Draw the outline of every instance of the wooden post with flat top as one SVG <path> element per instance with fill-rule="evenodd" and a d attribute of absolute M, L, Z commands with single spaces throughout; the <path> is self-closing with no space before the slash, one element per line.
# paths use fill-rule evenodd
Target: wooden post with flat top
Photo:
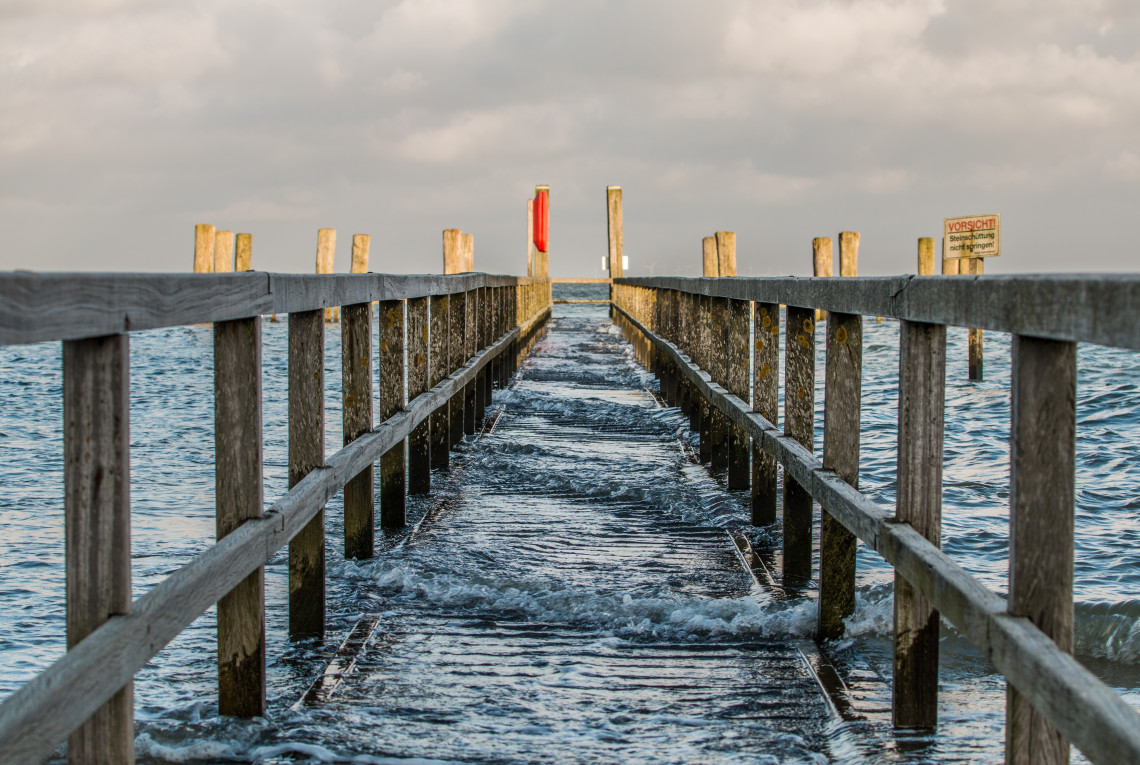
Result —
<path fill-rule="evenodd" d="M 318 239 L 316 257 L 316 274 L 334 274 L 334 267 L 336 236 L 336 230 L 331 228 L 323 228 L 318 230 Z M 327 322 L 334 322 L 339 320 L 339 307 L 332 306 L 325 309 L 324 315 Z"/>
<path fill-rule="evenodd" d="M 379 338 L 378 369 L 380 381 L 379 390 L 379 416 L 381 421 L 390 419 L 405 408 L 405 359 L 404 304 L 402 300 L 389 300 L 379 302 Z M 404 527 L 406 520 L 406 473 L 405 440 L 401 440 L 380 458 L 380 490 L 381 526 L 388 529 Z"/>
<path fill-rule="evenodd" d="M 608 186 L 606 191 L 607 201 L 608 268 L 610 279 L 624 277 L 623 250 L 623 227 L 622 190 L 621 186 Z M 611 301 L 613 298 L 613 288 L 611 284 Z"/>
<path fill-rule="evenodd" d="M 715 236 L 718 266 L 718 277 L 737 277 L 736 254 L 736 232 L 718 231 Z"/>
<path fill-rule="evenodd" d="M 830 277 L 834 276 L 833 255 L 833 243 L 831 237 L 816 237 L 812 239 L 813 259 L 813 277 Z M 826 317 L 826 311 L 816 308 L 815 315 L 817 323 Z"/>
<path fill-rule="evenodd" d="M 313 470 L 324 465 L 324 310 L 292 312 L 288 317 L 288 352 L 289 488 L 293 487 Z M 325 547 L 324 512 L 322 508 L 289 543 L 289 633 L 292 638 L 322 637 L 325 629 Z"/>
<path fill-rule="evenodd" d="M 860 432 L 862 342 L 862 315 L 832 312 L 827 316 L 825 382 L 823 468 L 830 470 L 854 488 L 858 488 Z M 819 598 L 818 603 L 818 636 L 822 639 L 837 639 L 844 634 L 843 620 L 855 612 L 856 536 L 825 510 L 821 513 Z"/>
<path fill-rule="evenodd" d="M 780 305 L 773 303 L 755 303 L 754 319 L 753 409 L 774 425 L 778 425 L 779 345 L 780 321 Z M 752 447 L 752 500 L 751 521 L 754 526 L 767 525 L 777 522 L 777 462 L 775 457 L 764 452 L 754 439 Z"/>
<path fill-rule="evenodd" d="M 234 271 L 234 235 L 232 231 L 223 230 L 215 232 L 214 247 L 214 258 L 213 273 L 230 273 Z"/>
<path fill-rule="evenodd" d="M 1077 352 L 1075 343 L 1013 335 L 1011 353 L 1012 407 L 1010 469 L 1010 561 L 1008 610 L 1011 616 L 1027 618 L 1064 652 L 1073 653 L 1073 624 L 1075 448 Z M 1007 685 L 1006 762 L 1018 765 L 1050 765 L 1069 762 L 1070 744 L 1033 706 L 1035 699 L 1025 696 L 1011 685 Z"/>
<path fill-rule="evenodd" d="M 896 520 L 908 524 L 936 547 L 940 547 L 946 352 L 946 326 L 905 321 L 900 321 L 900 340 L 897 469 L 898 478 Z M 939 615 L 916 587 L 896 572 L 894 589 L 893 724 L 900 728 L 934 728 L 937 722 L 939 635 Z M 933 249 L 931 245 L 931 270 L 933 266 Z"/>
<path fill-rule="evenodd" d="M 858 277 L 858 259 L 860 240 L 860 233 L 851 231 L 844 231 L 839 234 L 840 244 L 840 277 Z"/>
<path fill-rule="evenodd" d="M 729 300 L 727 361 L 728 365 L 726 384 L 727 390 L 745 402 L 749 401 L 750 375 L 749 330 L 752 308 L 750 301 L 740 300 Z M 739 425 L 731 424 L 729 432 L 728 488 L 745 490 L 750 488 L 750 440 L 746 432 Z"/>
<path fill-rule="evenodd" d="M 528 199 L 526 207 L 527 225 L 527 273 L 528 277 L 536 275 L 536 271 L 534 238 L 533 199 Z"/>
<path fill-rule="evenodd" d="M 216 231 L 214 226 L 210 224 L 196 224 L 195 229 L 195 241 L 193 269 L 195 273 L 213 273 L 213 268 Z"/>
<path fill-rule="evenodd" d="M 437 295 L 432 297 L 429 310 L 430 320 L 429 388 L 433 387 L 449 375 L 449 295 Z M 448 469 L 450 450 L 448 407 L 445 405 L 433 412 L 430 417 L 431 467 L 436 468 Z"/>
<path fill-rule="evenodd" d="M 373 421 L 371 340 L 372 334 L 371 303 L 342 306 L 341 326 L 342 344 L 342 410 L 343 442 L 344 446 L 372 431 Z M 344 554 L 346 559 L 370 559 L 374 553 L 374 525 L 375 510 L 373 476 L 373 467 L 370 465 L 346 483 L 343 493 L 344 501 Z M 358 249 L 354 240 L 354 255 Z"/>
<path fill-rule="evenodd" d="M 719 270 L 719 263 L 715 237 L 704 237 L 702 240 L 702 251 L 703 277 L 717 277 L 720 275 Z"/>
<path fill-rule="evenodd" d="M 467 308 L 466 303 L 467 293 L 461 292 L 451 294 L 449 314 L 449 352 L 448 375 L 452 374 L 466 363 L 465 353 Z M 464 391 L 461 389 L 454 394 L 448 403 L 450 428 L 450 438 L 449 445 L 453 446 L 463 440 L 465 415 L 464 416 L 465 400 Z"/>
<path fill-rule="evenodd" d="M 129 418 L 129 336 L 121 334 L 63 342 L 63 406 L 66 620 L 67 646 L 70 651 L 112 616 L 130 614 L 132 601 L 131 580 Z M 129 681 L 69 737 L 69 761 L 102 765 L 134 762 L 133 683 Z"/>
<path fill-rule="evenodd" d="M 407 300 L 407 324 L 408 396 L 411 401 L 428 390 L 429 374 L 428 366 L 429 358 L 428 312 L 430 299 L 424 297 Z M 429 423 L 426 419 L 414 429 L 408 439 L 408 494 L 426 494 L 430 492 L 430 444 Z"/>
<path fill-rule="evenodd" d="M 259 518 L 264 512 L 262 469 L 261 317 L 214 323 L 216 536 L 219 541 L 247 520 Z M 217 602 L 219 712 L 223 715 L 250 718 L 263 715 L 266 708 L 264 566 L 260 566 Z"/>
<path fill-rule="evenodd" d="M 922 237 L 918 239 L 917 254 L 917 274 L 921 276 L 934 274 L 935 255 L 934 252 L 934 239 L 929 237 Z"/>
<path fill-rule="evenodd" d="M 784 427 L 785 434 L 799 442 L 808 451 L 814 451 L 815 324 L 813 309 L 788 305 L 786 309 Z M 802 587 L 810 580 L 812 571 L 812 496 L 785 472 L 783 526 L 783 574 L 785 586 Z"/>
<path fill-rule="evenodd" d="M 252 263 L 252 234 L 248 233 L 237 233 L 236 238 L 235 265 L 233 269 L 237 272 L 247 272 L 253 270 Z"/>

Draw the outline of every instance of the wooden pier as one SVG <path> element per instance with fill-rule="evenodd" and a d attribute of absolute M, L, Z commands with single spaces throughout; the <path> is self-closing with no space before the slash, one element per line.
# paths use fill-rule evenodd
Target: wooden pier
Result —
<path fill-rule="evenodd" d="M 368 558 L 376 522 L 369 470 L 380 467 L 380 526 L 403 525 L 405 493 L 430 491 L 430 467 L 447 464 L 452 446 L 475 429 L 494 388 L 507 384 L 551 317 L 550 279 L 469 273 L 449 276 L 289 275 L 252 272 L 198 275 L 12 274 L 0 275 L 0 344 L 62 342 L 69 653 L 0 704 L 0 748 L 5 762 L 38 763 L 69 735 L 72 762 L 130 762 L 133 756 L 132 676 L 204 610 L 219 604 L 219 703 L 222 713 L 248 717 L 265 711 L 264 563 L 289 544 L 290 632 L 299 636 L 321 634 L 325 627 L 324 505 L 344 489 L 346 555 Z M 838 637 L 853 610 L 857 538 L 895 567 L 894 718 L 899 728 L 936 725 L 939 616 L 946 618 L 1008 679 L 1007 762 L 1066 762 L 1071 741 L 1094 763 L 1140 762 L 1140 715 L 1071 656 L 1076 342 L 1140 350 L 1140 276 L 745 278 L 615 278 L 611 314 L 660 380 L 665 403 L 681 407 L 700 436 L 699 458 L 727 468 L 729 487 L 750 490 L 752 523 L 764 526 L 783 516 L 783 587 L 806 588 L 812 572 L 812 501 L 821 504 L 818 636 Z M 130 331 L 213 322 L 214 343 L 218 543 L 137 600 L 130 601 L 128 357 Z M 1009 600 L 985 588 L 940 550 L 941 455 L 947 325 L 1013 334 Z M 858 491 L 863 316 L 883 316 L 901 321 L 897 508 L 880 507 Z M 289 314 L 289 491 L 262 513 L 260 316 Z M 344 355 L 344 449 L 323 457 L 324 311 L 340 306 Z M 826 311 L 824 401 L 815 402 L 816 311 Z M 784 352 L 784 428 L 776 428 L 781 339 Z M 812 425 L 818 403 L 824 410 L 824 440 L 817 459 Z M 379 423 L 371 423 L 371 374 L 379 372 Z M 369 348 L 372 322 L 379 321 L 379 348 Z M 784 475 L 783 507 L 776 488 L 780 469 Z"/>

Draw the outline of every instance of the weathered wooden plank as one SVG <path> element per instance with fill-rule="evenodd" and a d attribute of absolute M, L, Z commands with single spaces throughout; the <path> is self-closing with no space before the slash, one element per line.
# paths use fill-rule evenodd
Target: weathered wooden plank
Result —
<path fill-rule="evenodd" d="M 408 396 L 411 401 L 429 389 L 428 361 L 429 357 L 429 298 L 416 298 L 407 301 L 407 322 Z M 429 424 L 425 422 L 418 426 L 408 437 L 408 494 L 425 494 L 430 492 L 430 468 L 431 464 Z"/>
<path fill-rule="evenodd" d="M 63 372 L 66 626 L 68 651 L 72 651 L 114 615 L 131 613 L 131 576 L 129 421 L 129 343 L 127 335 L 112 336 L 67 342 L 63 346 Z M 130 677 L 123 677 L 95 708 L 75 722 L 88 718 L 70 735 L 69 756 L 72 763 L 130 763 L 134 762 L 133 687 Z"/>
<path fill-rule="evenodd" d="M 733 277 L 737 276 L 736 255 L 736 232 L 718 231 L 715 236 L 719 274 L 720 277 Z"/>
<path fill-rule="evenodd" d="M 862 349 L 862 316 L 829 312 L 827 316 L 825 384 L 823 466 L 857 489 L 859 465 Z M 821 514 L 820 545 L 820 576 L 818 610 L 818 636 L 823 639 L 836 639 L 844 634 L 843 620 L 854 613 L 856 568 L 855 561 L 857 543 L 856 536 L 825 510 Z"/>
<path fill-rule="evenodd" d="M 491 298 L 492 290 L 486 287 L 479 287 L 479 304 L 481 308 L 477 315 L 479 339 L 479 345 L 481 349 L 489 346 L 493 340 L 490 321 Z M 492 403 L 492 394 L 491 377 L 489 372 L 483 371 L 477 379 L 477 419 L 481 424 L 485 418 L 486 407 Z"/>
<path fill-rule="evenodd" d="M 329 458 L 323 466 L 312 470 L 259 518 L 247 521 L 140 597 L 129 614 L 114 616 L 43 672 L 0 703 L 0 748 L 8 762 L 36 764 L 46 758 L 55 746 L 130 681 L 134 673 L 189 624 L 306 528 L 332 497 L 352 478 L 403 439 L 484 368 L 492 357 L 503 353 L 518 335 L 549 316 L 545 311 L 479 354 L 460 370 L 411 402 L 406 409 Z M 59 700 L 66 693 L 66 704 Z"/>
<path fill-rule="evenodd" d="M 235 243 L 234 232 L 227 230 L 220 230 L 215 232 L 215 240 L 213 273 L 233 273 L 234 269 L 234 253 Z"/>
<path fill-rule="evenodd" d="M 288 365 L 289 387 L 288 411 L 289 427 L 289 487 L 295 487 L 306 475 L 324 465 L 324 311 L 308 311 L 289 313 L 289 354 Z M 325 622 L 325 581 L 324 514 L 323 507 L 291 541 L 289 551 L 289 634 L 295 638 L 324 635 Z"/>
<path fill-rule="evenodd" d="M 771 423 L 778 423 L 780 308 L 778 304 L 756 303 L 754 313 L 753 409 Z M 752 439 L 752 488 L 751 521 L 755 526 L 772 524 L 777 521 L 778 485 L 777 461 L 775 457 L 764 452 L 759 441 Z"/>
<path fill-rule="evenodd" d="M 982 381 L 984 377 L 984 333 L 983 329 L 971 327 L 968 333 L 968 379 L 972 381 Z M 965 263 L 959 262 L 963 273 L 967 273 L 973 276 L 982 276 L 984 268 L 984 258 L 969 258 Z"/>
<path fill-rule="evenodd" d="M 899 417 L 898 438 L 896 519 L 911 526 L 935 547 L 940 547 L 946 352 L 946 330 L 944 326 L 903 321 L 900 328 Z M 896 572 L 894 594 L 893 723 L 899 728 L 933 728 L 937 725 L 939 613 L 932 609 L 923 594 Z"/>
<path fill-rule="evenodd" d="M 749 328 L 752 306 L 747 301 L 729 301 L 726 388 L 732 393 L 747 401 L 750 395 L 750 377 Z M 729 489 L 746 490 L 750 488 L 750 443 L 746 432 L 734 423 L 729 429 L 728 485 Z"/>
<path fill-rule="evenodd" d="M 711 374 L 710 368 L 713 333 L 712 300 L 706 296 L 701 296 L 699 304 L 699 332 L 697 348 L 698 366 Z M 711 463 L 713 456 L 713 408 L 707 400 L 702 398 L 700 405 L 699 458 L 702 463 Z"/>
<path fill-rule="evenodd" d="M 815 327 L 813 309 L 788 305 L 786 310 L 784 424 L 786 434 L 797 441 L 810 452 L 814 450 Z M 807 488 L 785 473 L 783 519 L 783 575 L 785 584 L 802 587 L 812 576 L 812 498 Z"/>
<path fill-rule="evenodd" d="M 332 228 L 320 228 L 318 232 L 318 239 L 315 263 L 315 273 L 325 275 L 334 273 L 336 237 L 336 230 Z M 325 320 L 330 322 L 339 320 L 339 306 L 330 306 L 325 309 Z"/>
<path fill-rule="evenodd" d="M 988 590 L 909 525 L 896 522 L 891 515 L 824 467 L 807 449 L 748 408 L 747 404 L 710 381 L 705 373 L 685 363 L 679 369 L 699 391 L 759 441 L 766 452 L 774 455 L 797 482 L 806 486 L 821 505 L 896 568 L 935 608 L 985 655 L 1033 705 L 1093 762 L 1140 762 L 1140 714 L 1024 617 L 1010 615 L 1003 598 Z M 683 358 L 676 348 L 651 335 L 646 336 L 678 362 Z M 645 328 L 619 307 L 618 314 L 642 332 Z"/>
<path fill-rule="evenodd" d="M 480 307 L 478 302 L 479 290 L 473 290 L 466 293 L 465 304 L 464 338 L 464 361 L 472 357 L 478 351 L 477 334 L 477 317 Z M 473 381 L 464 390 L 464 432 L 469 435 L 473 435 L 476 431 L 476 385 Z"/>
<path fill-rule="evenodd" d="M 450 374 L 449 361 L 449 319 L 450 295 L 440 295 L 431 297 L 430 312 L 430 332 L 429 383 L 433 388 Z M 449 469 L 450 452 L 449 429 L 450 422 L 448 409 L 446 406 L 432 414 L 430 421 L 430 438 L 431 464 L 433 468 Z"/>
<path fill-rule="evenodd" d="M 621 186 L 607 186 L 607 222 L 608 244 L 608 262 L 610 278 L 619 278 L 624 276 L 623 259 L 623 229 L 622 190 Z"/>
<path fill-rule="evenodd" d="M 194 273 L 213 273 L 214 243 L 216 232 L 215 226 L 211 224 L 196 224 L 195 229 L 195 242 L 193 268 Z"/>
<path fill-rule="evenodd" d="M 379 302 L 378 368 L 379 372 L 379 415 L 381 422 L 390 419 L 405 408 L 405 388 L 406 382 L 404 301 L 395 300 Z M 386 528 L 402 528 L 406 523 L 406 441 L 401 441 L 382 456 L 380 461 L 381 527 Z"/>
<path fill-rule="evenodd" d="M 264 509 L 262 440 L 261 330 L 260 317 L 214 323 L 216 538 L 220 540 L 248 520 L 259 518 Z M 248 718 L 263 715 L 266 708 L 264 567 L 259 567 L 219 600 L 217 610 L 219 712 L 224 715 Z"/>
<path fill-rule="evenodd" d="M 702 272 L 705 277 L 719 277 L 719 265 L 716 248 L 716 237 L 702 237 Z"/>
<path fill-rule="evenodd" d="M 1011 352 L 1012 423 L 1011 438 L 1009 613 L 1029 619 L 1065 653 L 1071 653 L 1073 645 L 1073 605 L 1075 450 L 1076 344 L 1014 335 Z M 1006 758 L 1007 763 L 1068 763 L 1070 745 L 1011 683 L 1007 697 Z"/>
<path fill-rule="evenodd" d="M 934 239 L 929 237 L 921 237 L 918 239 L 917 252 L 917 274 L 920 276 L 935 275 L 935 252 Z"/>
<path fill-rule="evenodd" d="M 467 292 L 451 295 L 449 314 L 449 356 L 448 373 L 453 372 L 465 363 L 466 307 Z M 464 397 L 461 392 L 449 404 L 449 444 L 453 446 L 463 440 L 464 430 Z"/>
<path fill-rule="evenodd" d="M 234 272 L 247 272 L 253 270 L 252 263 L 252 234 L 248 233 L 238 233 L 236 236 L 236 246 Z"/>
<path fill-rule="evenodd" d="M 341 319 L 342 349 L 342 428 L 344 446 L 372 429 L 373 423 L 371 337 L 371 304 L 343 305 Z M 369 466 L 346 484 L 344 491 L 344 550 L 346 559 L 370 559 L 374 553 L 374 504 L 373 467 Z M 359 252 L 354 240 L 354 257 Z"/>

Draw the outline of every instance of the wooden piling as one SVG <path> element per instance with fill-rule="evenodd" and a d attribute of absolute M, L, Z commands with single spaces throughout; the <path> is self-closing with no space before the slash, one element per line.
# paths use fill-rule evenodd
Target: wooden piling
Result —
<path fill-rule="evenodd" d="M 214 323 L 216 538 L 221 540 L 247 520 L 258 518 L 264 513 L 262 438 L 261 330 L 260 317 Z M 245 718 L 261 716 L 266 710 L 264 566 L 248 576 L 217 602 L 217 652 L 220 714 Z"/>
<path fill-rule="evenodd" d="M 736 255 L 736 232 L 718 231 L 715 235 L 717 251 L 718 267 L 718 276 L 723 277 L 733 277 L 737 276 Z"/>
<path fill-rule="evenodd" d="M 473 234 L 463 233 L 461 238 L 462 252 L 462 267 L 464 273 L 469 273 L 474 271 L 474 249 Z"/>
<path fill-rule="evenodd" d="M 408 396 L 411 401 L 429 389 L 428 361 L 429 357 L 428 313 L 430 300 L 426 297 L 407 300 L 407 323 Z M 429 422 L 425 420 L 413 430 L 408 439 L 408 494 L 425 494 L 430 492 L 430 471 L 431 463 Z"/>
<path fill-rule="evenodd" d="M 236 242 L 235 263 L 234 270 L 237 272 L 247 272 L 253 270 L 252 263 L 252 234 L 248 233 L 238 233 L 236 236 Z"/>
<path fill-rule="evenodd" d="M 455 372 L 466 362 L 464 356 L 466 337 L 466 293 L 460 292 L 451 295 L 449 315 L 449 357 L 448 374 Z M 458 444 L 464 436 L 464 425 L 465 419 L 464 410 L 465 398 L 461 389 L 449 400 L 450 445 Z"/>
<path fill-rule="evenodd" d="M 840 233 L 840 277 L 855 277 L 859 274 L 857 265 L 860 240 L 859 232 L 845 231 Z"/>
<path fill-rule="evenodd" d="M 210 224 L 195 224 L 195 240 L 193 269 L 195 273 L 213 273 L 213 268 L 216 231 L 214 226 Z"/>
<path fill-rule="evenodd" d="M 787 323 L 785 347 L 785 403 L 784 428 L 786 435 L 796 440 L 808 451 L 814 451 L 815 328 L 813 309 L 790 306 L 786 310 Z M 812 576 L 812 496 L 785 472 L 783 523 L 783 575 L 785 584 L 795 587 L 804 585 Z"/>
<path fill-rule="evenodd" d="M 917 252 L 917 274 L 921 276 L 934 274 L 935 255 L 934 250 L 934 239 L 929 237 L 922 237 L 918 239 Z"/>
<path fill-rule="evenodd" d="M 379 380 L 379 416 L 381 421 L 390 419 L 405 408 L 405 358 L 404 305 L 402 299 L 379 302 L 379 349 L 378 358 Z M 386 529 L 401 528 L 406 524 L 405 496 L 406 492 L 406 440 L 402 440 L 380 457 L 380 482 L 381 526 Z"/>
<path fill-rule="evenodd" d="M 354 234 L 352 241 L 352 251 L 350 272 L 358 274 L 367 273 L 369 269 L 370 245 L 370 235 L 366 234 Z"/>
<path fill-rule="evenodd" d="M 443 274 L 457 274 L 461 272 L 461 235 L 462 233 L 460 229 L 445 229 L 443 232 Z"/>
<path fill-rule="evenodd" d="M 715 277 L 719 276 L 719 262 L 716 245 L 716 237 L 704 237 L 702 240 L 702 251 L 703 277 Z"/>
<path fill-rule="evenodd" d="M 316 255 L 316 274 L 330 274 L 334 273 L 336 230 L 331 228 L 323 228 L 318 230 L 318 239 Z M 339 310 L 335 307 L 329 307 L 324 310 L 325 321 L 332 322 L 339 320 Z"/>
<path fill-rule="evenodd" d="M 463 363 L 476 354 L 477 350 L 477 318 L 480 307 L 478 304 L 479 290 L 471 290 L 466 293 L 465 304 L 464 339 Z M 464 433 L 468 435 L 474 435 L 476 431 L 476 381 L 471 381 L 464 387 Z"/>
<path fill-rule="evenodd" d="M 897 521 L 908 524 L 935 546 L 940 548 L 946 349 L 946 326 L 904 321 L 900 323 L 900 355 L 897 463 Z M 896 572 L 894 590 L 893 724 L 900 728 L 934 728 L 937 723 L 939 632 L 940 617 L 918 589 Z M 933 248 L 929 267 L 933 268 Z"/>
<path fill-rule="evenodd" d="M 234 232 L 226 230 L 215 231 L 214 248 L 214 262 L 213 269 L 214 273 L 229 273 L 234 271 Z"/>
<path fill-rule="evenodd" d="M 710 373 L 710 352 L 713 335 L 712 322 L 712 301 L 710 297 L 703 295 L 699 295 L 699 331 L 697 352 L 699 357 L 698 366 L 705 371 Z M 709 401 L 702 396 L 700 403 L 699 460 L 703 463 L 711 463 L 713 448 L 712 420 L 713 409 Z"/>
<path fill-rule="evenodd" d="M 749 330 L 752 308 L 750 301 L 730 300 L 729 306 L 727 390 L 747 402 L 749 398 L 750 378 Z M 732 423 L 729 434 L 728 488 L 744 490 L 750 489 L 750 441 L 745 430 Z"/>
<path fill-rule="evenodd" d="M 1029 619 L 1065 653 L 1073 652 L 1073 602 L 1075 449 L 1076 344 L 1014 335 L 1011 350 L 1012 372 L 1010 527 L 1009 614 Z M 1069 762 L 1069 743 L 1033 707 L 1034 699 L 1007 685 L 1006 762 L 1018 765 L 1050 765 Z"/>
<path fill-rule="evenodd" d="M 608 258 L 609 274 L 611 279 L 624 277 L 623 250 L 623 225 L 622 192 L 621 186 L 607 186 L 607 212 Z M 613 291 L 611 286 L 611 300 Z"/>
<path fill-rule="evenodd" d="M 862 344 L 862 316 L 833 312 L 827 316 L 826 342 L 823 467 L 834 471 L 838 477 L 857 489 L 859 464 Z M 821 513 L 818 636 L 822 639 L 837 639 L 844 634 L 844 619 L 854 613 L 855 603 L 856 554 L 857 538 L 826 510 Z"/>
<path fill-rule="evenodd" d="M 983 330 L 978 328 L 969 328 L 968 333 L 968 379 L 972 381 L 982 381 L 984 377 L 984 371 Z M 984 272 L 984 258 L 971 258 L 965 260 L 965 269 L 961 272 L 980 277 Z"/>
<path fill-rule="evenodd" d="M 779 346 L 780 320 L 780 306 L 773 303 L 755 303 L 754 321 L 753 409 L 774 425 L 778 425 Z M 754 440 L 752 445 L 753 461 L 751 517 L 752 524 L 756 526 L 774 524 L 777 519 L 777 459 L 761 450 L 759 442 Z"/>
<path fill-rule="evenodd" d="M 111 617 L 130 613 L 132 601 L 131 580 L 129 417 L 129 336 L 122 334 L 63 342 L 63 379 L 66 621 L 67 645 L 69 652 Z M 107 765 L 134 763 L 133 684 L 128 682 L 69 736 L 69 758 L 72 763 Z"/>
<path fill-rule="evenodd" d="M 449 375 L 449 295 L 440 295 L 431 297 L 430 310 L 429 388 L 436 385 Z M 431 467 L 436 468 L 448 469 L 450 451 L 448 406 L 443 406 L 431 414 L 430 421 Z"/>
<path fill-rule="evenodd" d="M 480 349 L 487 348 L 491 343 L 491 325 L 490 321 L 491 289 L 482 286 L 479 290 L 478 304 L 481 309 L 476 313 L 478 336 L 478 344 Z M 491 367 L 485 366 L 478 376 L 476 383 L 476 416 L 478 424 L 485 420 L 486 407 L 492 402 L 491 379 L 488 371 Z"/>
<path fill-rule="evenodd" d="M 373 429 L 371 340 L 371 303 L 342 306 L 341 326 L 342 342 L 342 422 L 343 442 L 345 446 Z M 343 494 L 344 502 L 344 554 L 346 559 L 368 559 L 373 557 L 375 516 L 373 469 L 370 465 L 346 483 Z M 358 243 L 354 237 L 354 267 L 357 261 Z"/>
<path fill-rule="evenodd" d="M 288 406 L 289 432 L 289 488 L 293 487 L 312 471 L 324 465 L 324 310 L 289 313 Z M 289 543 L 289 633 L 292 638 L 322 637 L 325 629 L 325 579 L 324 512 L 322 508 Z"/>
<path fill-rule="evenodd" d="M 960 272 L 960 265 L 961 261 L 958 259 L 942 259 L 942 275 L 958 275 Z"/>
<path fill-rule="evenodd" d="M 834 276 L 833 251 L 833 243 L 831 237 L 816 237 L 812 239 L 813 257 L 813 277 L 830 277 Z M 815 315 L 817 323 L 826 317 L 826 311 L 816 308 Z"/>
<path fill-rule="evenodd" d="M 536 274 L 535 263 L 534 226 L 533 208 L 534 200 L 528 198 L 527 203 L 526 215 L 527 219 L 527 273 L 528 277 L 532 277 Z"/>

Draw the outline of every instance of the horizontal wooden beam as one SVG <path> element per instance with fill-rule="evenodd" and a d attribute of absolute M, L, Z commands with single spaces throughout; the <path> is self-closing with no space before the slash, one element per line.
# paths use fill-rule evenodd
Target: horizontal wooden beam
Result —
<path fill-rule="evenodd" d="M 518 327 L 512 329 L 436 386 L 409 402 L 407 408 L 328 458 L 325 465 L 312 471 L 260 517 L 244 523 L 135 601 L 130 614 L 112 617 L 71 650 L 0 704 L 0 751 L 7 763 L 40 763 L 56 745 L 118 691 L 148 660 L 199 616 L 282 548 L 355 476 L 398 443 L 433 412 L 465 388 L 493 358 L 510 351 L 514 342 L 550 314 L 546 307 Z"/>
<path fill-rule="evenodd" d="M 1062 651 L 1028 619 L 1007 614 L 1005 599 L 990 591 L 909 525 L 895 521 L 892 512 L 882 508 L 822 466 L 821 462 L 810 452 L 751 409 L 747 403 L 728 392 L 672 344 L 650 332 L 627 311 L 615 307 L 677 366 L 683 376 L 714 406 L 747 431 L 828 512 L 885 559 L 904 577 L 1000 671 L 1053 725 L 1094 763 L 1140 762 L 1140 714 L 1074 658 Z M 840 310 L 833 305 L 826 305 L 827 310 Z"/>
<path fill-rule="evenodd" d="M 30 273 L 0 273 L 0 345 L 76 339 L 172 326 L 215 322 L 378 301 L 460 293 L 481 287 L 511 286 L 545 281 L 537 278 L 480 274 L 436 275 L 340 274 L 308 275 L 255 272 L 223 274 L 182 274 Z"/>
<path fill-rule="evenodd" d="M 723 279 L 670 277 L 618 279 L 616 283 L 640 287 L 678 290 L 697 294 L 915 321 L 998 331 L 1043 338 L 1140 350 L 1140 323 L 1133 319 L 1140 311 L 1140 274 L 1098 274 L 1088 275 L 940 276 L 908 276 L 844 278 L 742 277 Z"/>

